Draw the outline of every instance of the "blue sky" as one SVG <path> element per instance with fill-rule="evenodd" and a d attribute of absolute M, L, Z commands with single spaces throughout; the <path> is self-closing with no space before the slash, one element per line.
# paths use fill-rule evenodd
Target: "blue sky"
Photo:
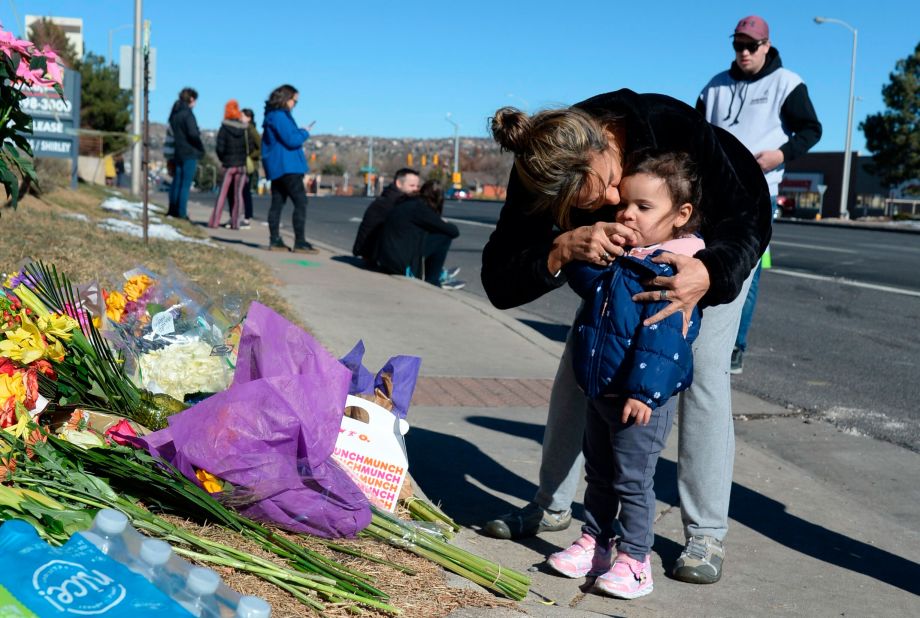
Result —
<path fill-rule="evenodd" d="M 765 17 L 785 66 L 803 76 L 826 131 L 815 151 L 843 150 L 846 127 L 852 36 L 843 26 L 813 23 L 816 14 L 844 20 L 859 30 L 853 146 L 865 152 L 865 142 L 857 122 L 884 107 L 880 91 L 898 60 L 911 54 L 920 39 L 920 2 L 833 0 L 774 1 L 757 3 L 717 0 L 708 3 L 669 0 L 628 2 L 604 0 L 506 2 L 471 0 L 444 2 L 405 0 L 398 3 L 352 0 L 348 2 L 146 0 L 143 17 L 152 21 L 152 43 L 158 50 L 157 91 L 151 97 L 151 119 L 164 121 L 179 89 L 190 84 L 201 93 L 196 113 L 202 127 L 218 127 L 226 99 L 235 98 L 260 112 L 268 93 L 283 82 L 294 84 L 302 94 L 294 117 L 303 124 L 316 120 L 315 132 L 392 137 L 452 136 L 453 128 L 444 118 L 448 111 L 461 126 L 461 135 L 486 136 L 486 118 L 499 106 L 511 104 L 534 111 L 547 106 L 573 103 L 593 95 L 626 86 L 640 92 L 662 92 L 692 104 L 704 84 L 733 60 L 729 36 L 739 18 L 752 13 Z M 134 22 L 131 0 L 8 0 L 0 5 L 0 22 L 20 35 L 25 14 L 83 17 L 87 50 L 106 55 L 110 30 Z M 113 33 L 114 48 L 132 42 L 130 27 Z"/>

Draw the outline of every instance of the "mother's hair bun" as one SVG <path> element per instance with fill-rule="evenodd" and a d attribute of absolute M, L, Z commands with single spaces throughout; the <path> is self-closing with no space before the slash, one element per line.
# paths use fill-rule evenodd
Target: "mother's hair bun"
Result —
<path fill-rule="evenodd" d="M 500 145 L 503 150 L 510 151 L 518 155 L 525 151 L 530 138 L 531 126 L 530 116 L 513 107 L 504 107 L 496 111 L 491 119 L 490 128 L 494 140 Z"/>

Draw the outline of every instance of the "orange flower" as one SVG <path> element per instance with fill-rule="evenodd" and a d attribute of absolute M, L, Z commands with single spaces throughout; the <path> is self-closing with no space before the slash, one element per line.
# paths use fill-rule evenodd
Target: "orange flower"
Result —
<path fill-rule="evenodd" d="M 196 469 L 196 476 L 203 486 L 205 490 L 211 493 L 217 493 L 223 490 L 222 484 L 219 478 L 215 476 L 203 469 Z"/>
<path fill-rule="evenodd" d="M 16 461 L 14 455 L 11 453 L 5 456 L 0 455 L 0 481 L 4 482 L 12 480 L 12 475 L 16 468 Z"/>
<path fill-rule="evenodd" d="M 26 447 L 26 454 L 29 459 L 33 458 L 34 452 L 33 445 L 40 442 L 44 443 L 47 439 L 47 435 L 40 428 L 36 427 L 25 437 Z"/>

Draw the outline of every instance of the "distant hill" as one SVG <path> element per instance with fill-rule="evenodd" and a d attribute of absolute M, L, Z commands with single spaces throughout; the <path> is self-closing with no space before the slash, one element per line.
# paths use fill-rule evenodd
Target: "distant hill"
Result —
<path fill-rule="evenodd" d="M 390 178 L 399 168 L 408 166 L 408 155 L 412 154 L 412 167 L 419 169 L 425 179 L 434 167 L 434 156 L 438 155 L 438 166 L 450 172 L 453 167 L 454 138 L 427 139 L 374 137 L 373 142 L 374 167 L 386 177 Z M 510 154 L 501 152 L 499 146 L 489 138 L 461 137 L 459 141 L 460 167 L 465 185 L 486 184 L 506 185 L 513 159 Z M 318 171 L 335 161 L 343 166 L 352 178 L 357 178 L 368 162 L 369 137 L 365 136 L 350 136 L 326 134 L 313 134 L 306 144 L 306 153 L 312 171 Z M 162 149 L 166 134 L 166 125 L 162 123 L 150 123 L 151 160 L 163 161 Z M 201 129 L 202 137 L 206 150 L 213 155 L 215 147 L 217 130 Z"/>

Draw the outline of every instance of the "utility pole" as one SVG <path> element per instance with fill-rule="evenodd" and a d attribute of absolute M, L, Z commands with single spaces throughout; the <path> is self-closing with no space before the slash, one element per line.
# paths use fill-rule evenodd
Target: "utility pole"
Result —
<path fill-rule="evenodd" d="M 143 77 L 144 110 L 143 127 L 143 238 L 146 246 L 149 242 L 148 234 L 149 220 L 149 100 L 150 68 L 149 64 L 150 54 L 150 21 L 144 21 L 144 30 L 143 61 L 144 72 Z"/>
<path fill-rule="evenodd" d="M 366 195 L 369 197 L 374 195 L 373 184 L 371 180 L 373 172 L 373 136 L 369 137 L 368 156 L 368 169 L 366 179 Z"/>
<path fill-rule="evenodd" d="M 142 57 L 142 29 L 141 25 L 142 9 L 142 0 L 135 0 L 134 36 L 132 69 L 133 93 L 132 116 L 132 137 L 134 141 L 132 149 L 132 191 L 133 195 L 139 195 L 141 190 L 142 158 L 141 145 L 142 121 L 143 72 Z"/>
<path fill-rule="evenodd" d="M 858 33 L 857 29 L 846 22 L 835 18 L 815 17 L 814 22 L 818 24 L 829 23 L 840 25 L 851 31 L 853 36 L 849 92 L 847 123 L 847 130 L 845 138 L 843 173 L 841 192 L 840 218 L 849 219 L 848 205 L 851 170 L 851 145 L 855 95 L 855 70 Z"/>
<path fill-rule="evenodd" d="M 452 113 L 448 112 L 445 119 L 454 126 L 454 154 L 452 182 L 455 188 L 462 188 L 462 183 L 459 168 L 459 127 L 460 125 L 451 119 Z"/>

